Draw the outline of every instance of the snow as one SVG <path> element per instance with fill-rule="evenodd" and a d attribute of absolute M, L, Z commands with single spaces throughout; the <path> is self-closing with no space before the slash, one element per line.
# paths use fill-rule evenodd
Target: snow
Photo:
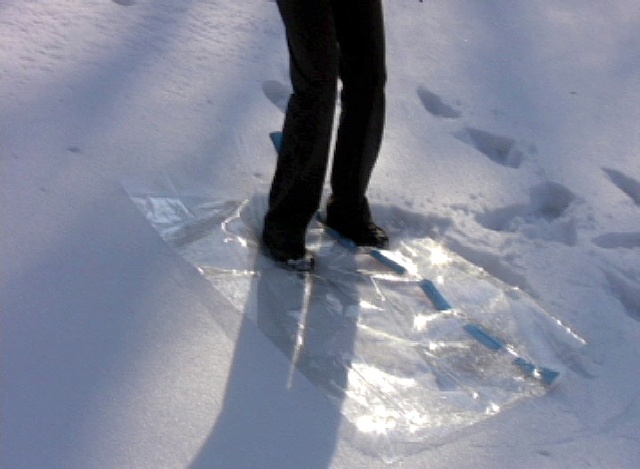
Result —
<path fill-rule="evenodd" d="M 386 2 L 389 79 L 387 132 L 369 195 L 379 222 L 399 237 L 429 239 L 496 279 L 493 285 L 517 287 L 538 309 L 572 330 L 585 344 L 576 348 L 531 330 L 526 351 L 538 350 L 562 369 L 562 378 L 553 389 L 532 395 L 436 441 L 423 440 L 396 459 L 363 449 L 346 413 L 256 324 L 254 303 L 215 284 L 160 236 L 129 197 L 136 194 L 190 200 L 249 200 L 267 189 L 275 159 L 268 133 L 279 128 L 288 91 L 286 43 L 274 1 L 152 1 L 5 0 L 0 7 L 0 216 L 2 220 L 2 419 L 0 466 L 9 468 L 214 467 L 636 467 L 640 456 L 640 381 L 636 373 L 640 352 L 640 136 L 640 56 L 639 11 L 635 2 L 508 1 Z M 232 292 L 256 292 L 253 277 L 244 276 Z M 219 248 L 215 257 L 235 266 L 243 260 Z"/>

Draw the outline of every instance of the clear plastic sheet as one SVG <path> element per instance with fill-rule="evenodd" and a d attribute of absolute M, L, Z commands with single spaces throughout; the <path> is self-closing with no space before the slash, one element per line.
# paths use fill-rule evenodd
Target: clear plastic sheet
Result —
<path fill-rule="evenodd" d="M 259 251 L 258 236 L 266 206 L 266 194 L 243 200 L 221 200 L 173 195 L 142 194 L 138 192 L 130 197 L 165 241 L 198 269 L 230 301 L 239 314 L 248 315 L 268 338 L 290 359 L 293 365 L 338 404 L 348 424 L 346 431 L 356 446 L 389 462 L 439 443 L 459 430 L 494 415 L 524 399 L 543 395 L 549 389 L 534 377 L 527 376 L 512 362 L 515 356 L 563 371 L 562 356 L 582 344 L 582 340 L 544 311 L 524 293 L 499 281 L 427 237 L 416 237 L 416 230 L 405 229 L 406 237 L 394 235 L 392 254 L 409 272 L 400 276 L 367 254 L 352 254 L 333 240 L 315 220 L 310 227 L 307 242 L 317 255 L 317 269 L 311 274 L 300 274 L 279 268 Z M 492 351 L 469 335 L 463 327 L 470 323 L 478 324 L 503 340 L 506 350 Z M 454 308 L 447 311 L 437 311 L 416 282 L 422 278 L 431 279 Z"/>

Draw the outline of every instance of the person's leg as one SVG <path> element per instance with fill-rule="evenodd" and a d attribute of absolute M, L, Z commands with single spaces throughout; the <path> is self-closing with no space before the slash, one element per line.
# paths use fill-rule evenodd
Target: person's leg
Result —
<path fill-rule="evenodd" d="M 302 257 L 305 252 L 304 240 L 307 225 L 318 207 L 325 178 L 334 117 L 339 59 L 331 0 L 277 0 L 286 31 L 290 57 L 290 69 L 293 91 L 289 101 L 283 131 L 283 139 L 269 197 L 269 209 L 265 218 L 263 240 L 275 257 Z"/>
<path fill-rule="evenodd" d="M 342 106 L 331 178 L 332 195 L 327 208 L 327 222 L 336 227 L 345 229 L 355 236 L 361 232 L 363 244 L 386 244 L 386 235 L 372 223 L 367 200 L 365 195 L 378 155 L 383 133 L 385 112 L 385 98 L 384 89 L 386 81 L 385 46 L 383 15 L 380 0 L 332 0 L 340 53 L 340 76 L 343 86 L 341 97 Z"/>

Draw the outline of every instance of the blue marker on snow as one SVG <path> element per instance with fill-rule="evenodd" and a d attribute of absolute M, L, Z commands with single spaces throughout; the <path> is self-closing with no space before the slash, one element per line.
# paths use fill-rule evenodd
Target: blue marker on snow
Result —
<path fill-rule="evenodd" d="M 430 280 L 426 279 L 421 279 L 418 284 L 437 310 L 444 311 L 453 309 L 450 304 L 437 288 L 434 283 Z"/>
<path fill-rule="evenodd" d="M 391 258 L 387 255 L 383 251 L 378 249 L 374 249 L 368 253 L 374 258 L 394 271 L 400 275 L 403 275 L 407 273 L 407 269 L 399 263 Z"/>

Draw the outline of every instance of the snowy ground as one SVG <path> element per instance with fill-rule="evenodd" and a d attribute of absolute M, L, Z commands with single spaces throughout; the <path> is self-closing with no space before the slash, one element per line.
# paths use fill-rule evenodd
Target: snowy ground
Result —
<path fill-rule="evenodd" d="M 169 178 L 174 194 L 240 201 L 264 190 L 273 171 L 274 155 L 267 134 L 280 126 L 288 87 L 286 46 L 276 6 L 272 1 L 6 0 L 0 4 L 0 217 L 2 221 L 2 468 L 303 467 L 636 467 L 640 457 L 640 323 L 640 64 L 640 13 L 634 0 L 529 2 L 456 0 L 447 2 L 398 0 L 386 2 L 389 75 L 387 133 L 370 193 L 379 221 L 400 236 L 419 231 L 506 284 L 519 288 L 587 342 L 572 355 L 557 355 L 564 377 L 551 391 L 509 407 L 434 444 L 424 441 L 393 464 L 357 445 L 343 413 L 311 379 L 291 367 L 292 362 L 251 318 L 251 306 L 241 309 L 157 235 L 122 187 L 150 193 Z"/>

